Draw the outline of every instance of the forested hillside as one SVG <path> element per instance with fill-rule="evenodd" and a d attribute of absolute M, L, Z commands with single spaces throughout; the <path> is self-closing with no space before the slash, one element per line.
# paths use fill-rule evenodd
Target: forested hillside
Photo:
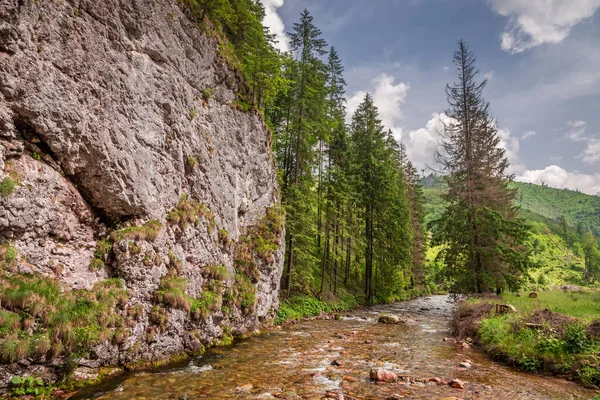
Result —
<path fill-rule="evenodd" d="M 519 195 L 517 199 L 517 204 L 524 210 L 528 210 L 536 214 L 552 220 L 560 220 L 564 215 L 567 225 L 574 227 L 582 231 L 592 230 L 596 236 L 600 236 L 600 196 L 594 196 L 566 189 L 556 189 L 549 186 L 518 182 L 513 182 L 513 187 L 517 188 Z"/>
<path fill-rule="evenodd" d="M 535 267 L 529 271 L 528 285 L 533 288 L 546 288 L 565 284 L 584 285 L 598 280 L 598 269 L 594 246 L 598 246 L 600 227 L 600 197 L 578 192 L 519 182 L 512 182 L 510 186 L 518 190 L 515 204 L 520 206 L 519 215 L 531 225 L 531 235 L 527 243 Z M 445 208 L 444 193 L 448 190 L 443 178 L 431 175 L 422 179 L 425 215 L 426 223 L 439 217 Z M 429 253 L 428 262 L 434 268 L 433 259 L 437 252 L 433 248 Z M 586 279 L 586 260 L 591 261 L 588 274 L 596 277 Z"/>

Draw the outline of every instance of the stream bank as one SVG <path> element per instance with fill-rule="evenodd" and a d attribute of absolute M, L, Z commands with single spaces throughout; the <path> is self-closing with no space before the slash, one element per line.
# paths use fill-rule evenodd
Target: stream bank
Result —
<path fill-rule="evenodd" d="M 390 398 L 417 399 L 441 399 L 445 398 L 472 399 L 592 399 L 597 393 L 565 380 L 522 373 L 490 360 L 483 352 L 472 348 L 464 348 L 450 339 L 448 329 L 453 305 L 447 296 L 431 296 L 406 302 L 385 305 L 344 313 L 341 320 L 313 320 L 270 330 L 227 347 L 210 349 L 203 355 L 184 364 L 160 371 L 131 373 L 86 389 L 74 395 L 70 399 L 224 399 L 228 398 L 245 399 L 271 398 L 294 399 L 322 399 L 328 391 L 339 392 L 358 399 L 385 399 Z M 376 383 L 370 379 L 371 368 L 383 368 L 398 374 L 398 381 L 390 383 Z M 397 315 L 406 322 L 399 324 L 383 324 L 375 322 L 381 314 Z M 464 389 L 453 388 L 444 382 L 460 379 L 464 384 Z M 440 384 L 428 378 L 439 378 Z M 464 368 L 464 362 L 468 362 L 470 368 Z"/>

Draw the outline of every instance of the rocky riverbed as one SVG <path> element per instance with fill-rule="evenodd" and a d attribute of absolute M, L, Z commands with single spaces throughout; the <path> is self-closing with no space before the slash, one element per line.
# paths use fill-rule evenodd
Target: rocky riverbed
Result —
<path fill-rule="evenodd" d="M 288 399 L 354 398 L 360 399 L 590 399 L 599 394 L 567 381 L 522 373 L 492 361 L 483 353 L 448 338 L 448 324 L 453 305 L 446 296 L 433 296 L 408 302 L 379 306 L 342 315 L 341 320 L 316 320 L 267 331 L 260 335 L 235 343 L 232 347 L 210 349 L 204 356 L 163 371 L 135 373 L 119 377 L 76 394 L 70 399 L 218 399 L 222 398 L 257 399 L 279 398 Z M 377 323 L 381 314 L 398 316 L 401 323 Z M 374 380 L 379 373 L 382 380 Z"/>

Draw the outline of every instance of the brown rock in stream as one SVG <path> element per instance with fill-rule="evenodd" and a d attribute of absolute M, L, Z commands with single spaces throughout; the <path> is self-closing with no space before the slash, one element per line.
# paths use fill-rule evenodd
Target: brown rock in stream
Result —
<path fill-rule="evenodd" d="M 387 315 L 383 314 L 385 315 L 380 315 L 378 319 L 378 323 L 393 324 L 399 324 L 406 323 L 406 321 L 395 315 Z"/>
<path fill-rule="evenodd" d="M 398 380 L 398 376 L 394 372 L 380 368 L 372 368 L 370 372 L 370 376 L 371 380 L 374 380 L 378 382 L 394 382 Z"/>
<path fill-rule="evenodd" d="M 471 369 L 472 365 L 471 363 L 467 362 L 463 362 L 459 363 L 459 366 L 466 369 Z"/>
<path fill-rule="evenodd" d="M 457 389 L 464 389 L 464 382 L 458 379 L 455 379 L 449 382 L 449 386 L 450 386 Z"/>

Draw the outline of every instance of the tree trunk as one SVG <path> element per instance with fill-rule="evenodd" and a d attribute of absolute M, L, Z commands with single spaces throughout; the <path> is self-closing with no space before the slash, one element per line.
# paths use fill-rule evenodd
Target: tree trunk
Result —
<path fill-rule="evenodd" d="M 372 225 L 372 217 L 371 206 L 372 205 L 368 204 L 366 210 L 366 218 L 365 223 L 366 235 L 367 243 L 365 251 L 365 293 L 366 297 L 367 305 L 372 305 L 373 296 L 372 289 L 372 252 L 373 248 Z"/>
<path fill-rule="evenodd" d="M 294 241 L 292 235 L 288 233 L 288 241 L 287 252 L 288 250 L 287 260 L 285 280 L 284 289 L 286 293 L 286 297 L 288 297 L 290 292 L 291 286 L 291 276 L 293 269 Z"/>

